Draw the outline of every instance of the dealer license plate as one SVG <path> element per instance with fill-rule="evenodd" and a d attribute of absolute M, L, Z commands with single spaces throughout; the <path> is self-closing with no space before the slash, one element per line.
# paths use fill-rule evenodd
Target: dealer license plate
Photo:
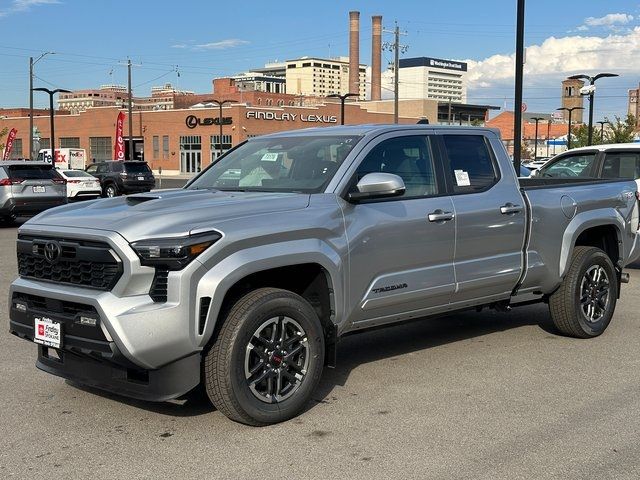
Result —
<path fill-rule="evenodd" d="M 61 324 L 46 317 L 36 317 L 34 320 L 34 340 L 35 342 L 49 347 L 60 348 L 62 344 L 62 331 Z"/>
<path fill-rule="evenodd" d="M 33 186 L 32 189 L 33 189 L 33 193 L 45 193 L 46 191 L 46 187 L 44 186 Z"/>
<path fill-rule="evenodd" d="M 140 181 L 146 180 L 145 179 L 145 177 L 141 176 L 140 176 L 136 178 Z"/>

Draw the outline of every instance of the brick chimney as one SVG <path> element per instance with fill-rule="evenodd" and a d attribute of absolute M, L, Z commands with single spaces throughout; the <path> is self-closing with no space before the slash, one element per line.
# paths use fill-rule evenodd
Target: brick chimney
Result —
<path fill-rule="evenodd" d="M 381 52 L 382 30 L 382 16 L 376 15 L 372 17 L 372 49 L 371 72 L 371 100 L 381 100 Z"/>
<path fill-rule="evenodd" d="M 360 31 L 359 24 L 359 19 L 360 13 L 356 11 L 349 12 L 350 25 L 349 56 L 349 93 L 354 93 L 359 94 L 360 91 L 359 86 L 359 36 Z"/>

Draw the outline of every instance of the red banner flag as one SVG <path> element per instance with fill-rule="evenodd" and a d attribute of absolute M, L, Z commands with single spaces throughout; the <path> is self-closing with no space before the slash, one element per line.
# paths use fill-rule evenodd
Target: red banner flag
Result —
<path fill-rule="evenodd" d="M 113 157 L 117 160 L 125 160 L 125 148 L 123 136 L 123 128 L 125 116 L 124 112 L 119 112 L 117 119 L 116 126 L 115 156 Z"/>
<path fill-rule="evenodd" d="M 14 128 L 12 128 L 8 135 L 4 152 L 3 156 L 3 160 L 7 160 L 9 158 L 13 145 L 15 139 L 17 134 L 17 130 Z"/>

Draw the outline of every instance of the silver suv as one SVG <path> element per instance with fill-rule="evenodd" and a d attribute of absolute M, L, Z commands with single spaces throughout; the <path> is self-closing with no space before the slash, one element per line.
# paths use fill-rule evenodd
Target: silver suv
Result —
<path fill-rule="evenodd" d="M 31 216 L 53 207 L 67 203 L 66 188 L 66 180 L 54 170 L 50 164 L 42 162 L 20 161 L 3 162 L 0 168 L 0 220 L 5 221 L 11 220 L 18 216 Z"/>

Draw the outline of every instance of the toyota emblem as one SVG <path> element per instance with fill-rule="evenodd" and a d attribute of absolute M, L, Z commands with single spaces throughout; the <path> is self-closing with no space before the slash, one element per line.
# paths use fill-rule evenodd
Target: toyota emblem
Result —
<path fill-rule="evenodd" d="M 45 244 L 44 249 L 44 256 L 47 261 L 51 264 L 56 263 L 59 259 L 61 255 L 61 248 L 59 243 L 51 241 Z"/>

